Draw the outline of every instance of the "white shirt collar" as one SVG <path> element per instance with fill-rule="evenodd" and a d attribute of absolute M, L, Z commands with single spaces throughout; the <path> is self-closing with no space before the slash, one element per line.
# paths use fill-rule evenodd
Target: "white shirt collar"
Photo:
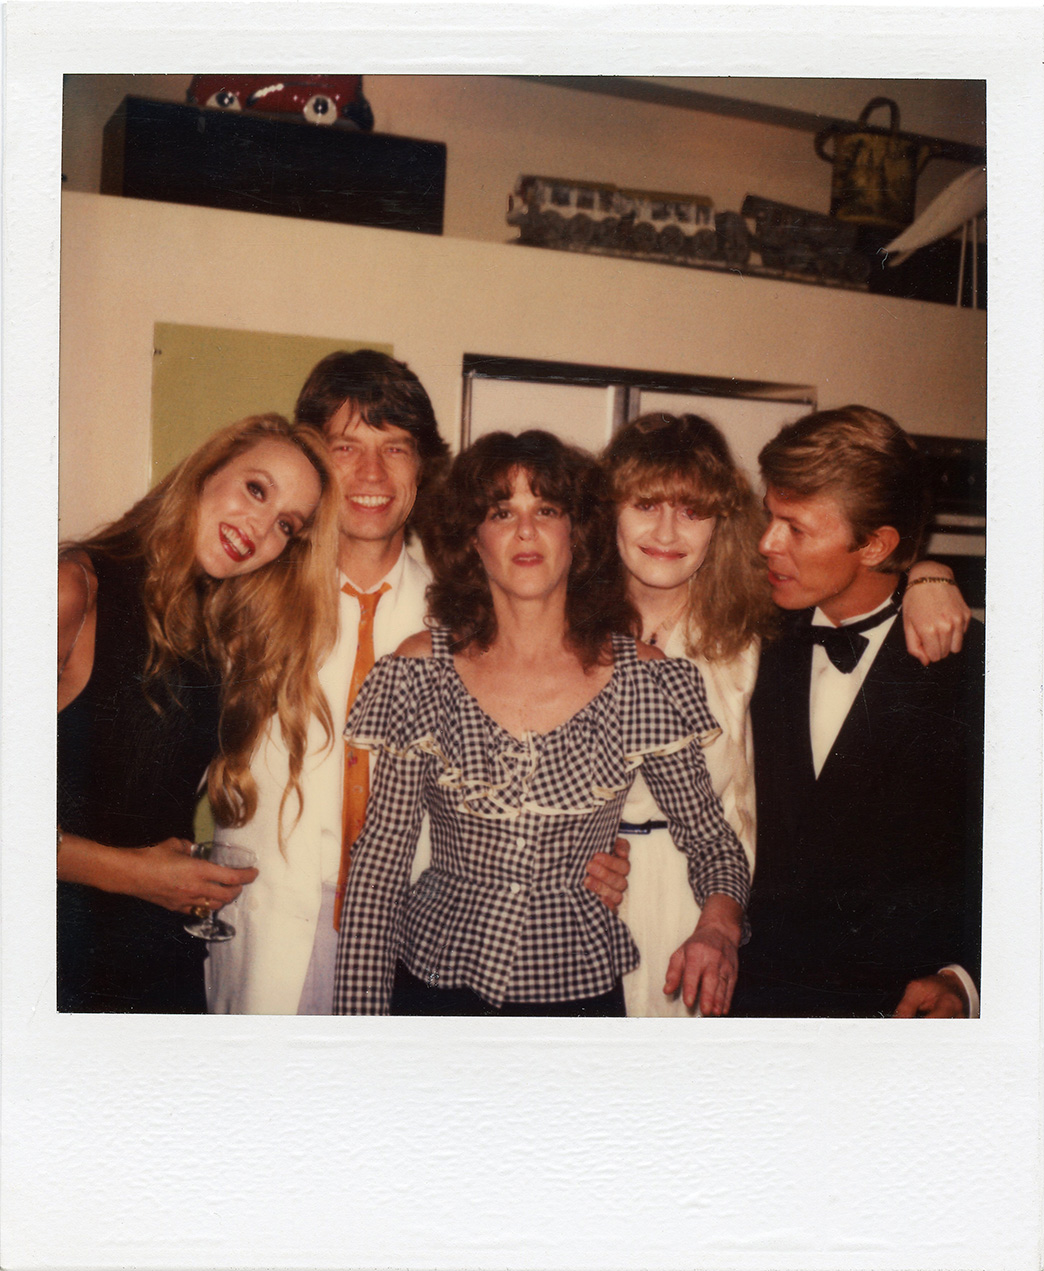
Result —
<path fill-rule="evenodd" d="M 888 596 L 883 602 L 874 608 L 861 614 L 852 616 L 842 621 L 841 627 L 847 626 L 860 621 L 884 609 L 892 603 L 894 593 Z M 836 624 L 817 607 L 812 618 L 812 625 L 819 626 L 835 626 Z"/>

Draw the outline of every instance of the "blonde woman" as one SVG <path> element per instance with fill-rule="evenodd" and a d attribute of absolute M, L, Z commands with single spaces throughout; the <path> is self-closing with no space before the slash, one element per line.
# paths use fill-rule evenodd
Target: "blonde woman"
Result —
<path fill-rule="evenodd" d="M 671 656 L 693 661 L 703 676 L 709 707 L 723 732 L 704 752 L 712 783 L 754 869 L 755 813 L 749 706 L 757 672 L 760 643 L 774 631 L 776 613 L 757 546 L 763 527 L 763 513 L 718 429 L 701 417 L 653 413 L 634 420 L 618 432 L 602 457 L 617 512 L 617 543 L 626 572 L 628 595 L 641 617 L 643 639 Z M 641 951 L 641 964 L 623 978 L 628 1015 L 675 1017 L 694 1013 L 683 1002 L 676 971 L 668 968 L 672 953 L 692 931 L 700 915 L 686 881 L 685 858 L 674 847 L 663 816 L 639 773 L 624 811 L 622 830 L 631 840 L 629 885 L 620 909 Z M 954 587 L 921 587 L 912 589 L 902 611 L 911 655 L 926 663 L 958 650 L 970 614 Z M 926 561 L 914 568 L 931 577 L 950 572 Z"/>
<path fill-rule="evenodd" d="M 222 824 L 241 825 L 251 817 L 257 800 L 248 762 L 267 719 L 277 714 L 292 758 L 284 801 L 288 816 L 297 802 L 308 720 L 317 713 L 332 738 L 332 722 L 314 671 L 336 632 L 332 607 L 337 501 L 321 435 L 274 414 L 245 419 L 210 438 L 112 526 L 63 549 L 59 564 L 58 788 L 58 1004 L 61 1011 L 204 1012 L 203 942 L 183 932 L 181 916 L 202 905 L 220 909 L 257 875 L 255 870 L 229 870 L 190 856 L 194 809 L 205 774 L 215 815 Z"/>

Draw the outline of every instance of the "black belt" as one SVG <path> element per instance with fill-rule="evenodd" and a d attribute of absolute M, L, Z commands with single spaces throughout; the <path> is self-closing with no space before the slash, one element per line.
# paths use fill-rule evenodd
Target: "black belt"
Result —
<path fill-rule="evenodd" d="M 619 833 L 624 835 L 635 834 L 640 835 L 649 833 L 655 830 L 668 829 L 670 824 L 664 820 L 650 820 L 640 823 L 620 822 Z"/>

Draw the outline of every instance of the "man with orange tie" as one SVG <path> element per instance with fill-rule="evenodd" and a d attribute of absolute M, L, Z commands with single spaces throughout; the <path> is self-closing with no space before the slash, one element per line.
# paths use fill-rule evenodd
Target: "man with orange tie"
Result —
<path fill-rule="evenodd" d="M 418 378 L 405 364 L 374 350 L 332 353 L 317 364 L 300 392 L 295 419 L 323 430 L 341 489 L 338 560 L 340 580 L 338 640 L 319 674 L 338 731 L 372 663 L 423 627 L 429 571 L 406 547 L 411 512 L 439 474 L 447 455 L 430 400 Z M 287 780 L 287 754 L 277 727 L 269 730 L 250 767 L 259 793 L 257 814 L 244 828 L 217 832 L 219 837 L 254 849 L 260 875 L 237 903 L 233 920 L 237 933 L 233 940 L 208 946 L 207 977 L 209 1009 L 216 1013 L 283 1014 L 330 1014 L 341 900 L 353 843 L 364 821 L 368 784 L 368 754 L 346 747 L 337 736 L 334 747 L 325 746 L 322 726 L 313 719 L 302 785 L 305 806 L 295 824 L 293 803 L 284 817 L 283 848 L 279 844 L 279 807 Z M 589 883 L 608 903 L 618 902 L 627 863 L 603 858 L 592 861 Z"/>
<path fill-rule="evenodd" d="M 287 777 L 287 755 L 277 728 L 270 731 L 251 764 L 259 795 L 258 812 L 247 826 L 218 833 L 257 852 L 259 875 L 249 902 L 236 906 L 236 939 L 208 948 L 208 999 L 213 1013 L 330 1014 L 340 901 L 353 841 L 364 817 L 368 778 L 366 755 L 346 748 L 338 735 L 350 704 L 373 662 L 423 626 L 428 569 L 405 548 L 409 519 L 417 498 L 437 476 L 447 454 L 428 394 L 407 365 L 373 349 L 329 354 L 313 369 L 299 395 L 294 417 L 323 430 L 341 489 L 338 560 L 341 586 L 338 641 L 319 672 L 338 734 L 333 747 L 326 747 L 319 720 L 311 721 L 308 756 L 302 778 L 304 805 L 299 821 L 293 824 L 294 806 L 284 815 L 284 846 L 279 850 L 278 809 Z"/>

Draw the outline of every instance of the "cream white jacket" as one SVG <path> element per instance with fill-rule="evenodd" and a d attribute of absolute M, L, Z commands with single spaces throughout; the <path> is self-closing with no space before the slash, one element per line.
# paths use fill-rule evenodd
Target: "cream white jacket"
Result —
<path fill-rule="evenodd" d="M 667 829 L 631 836 L 631 872 L 620 912 L 639 948 L 642 963 L 622 980 L 628 1016 L 677 1017 L 691 1015 L 678 995 L 666 999 L 662 989 L 670 956 L 692 932 L 701 913 L 689 886 L 684 855 L 677 850 Z M 711 663 L 701 658 L 693 660 L 703 676 L 709 708 L 722 729 L 721 735 L 706 747 L 704 755 L 715 792 L 721 800 L 725 816 L 741 841 L 753 872 L 755 849 L 755 801 L 752 736 L 749 709 L 759 661 L 759 646 L 753 642 L 732 660 Z M 624 808 L 623 821 L 635 823 L 663 820 L 663 815 L 639 773 Z M 663 651 L 670 657 L 685 657 L 681 630 L 676 626 Z"/>
<path fill-rule="evenodd" d="M 288 756 L 277 724 L 270 725 L 251 766 L 259 796 L 257 813 L 244 828 L 218 831 L 216 837 L 251 848 L 257 855 L 259 876 L 225 912 L 237 931 L 229 942 L 210 944 L 206 967 L 209 1010 L 215 1013 L 296 1014 L 311 957 L 324 880 L 335 883 L 340 852 L 344 750 L 340 734 L 346 714 L 348 690 L 355 659 L 360 608 L 357 600 L 341 592 L 338 642 L 318 674 L 331 707 L 336 735 L 333 746 L 324 748 L 322 729 L 313 719 L 302 781 L 305 802 L 300 820 L 291 825 L 297 807 L 291 798 L 285 818 L 284 850 L 281 854 L 278 839 L 278 809 L 287 780 Z M 404 550 L 387 579 L 392 588 L 377 605 L 374 628 L 375 654 L 378 658 L 393 651 L 405 638 L 423 628 L 426 589 L 431 577 L 426 567 Z"/>

